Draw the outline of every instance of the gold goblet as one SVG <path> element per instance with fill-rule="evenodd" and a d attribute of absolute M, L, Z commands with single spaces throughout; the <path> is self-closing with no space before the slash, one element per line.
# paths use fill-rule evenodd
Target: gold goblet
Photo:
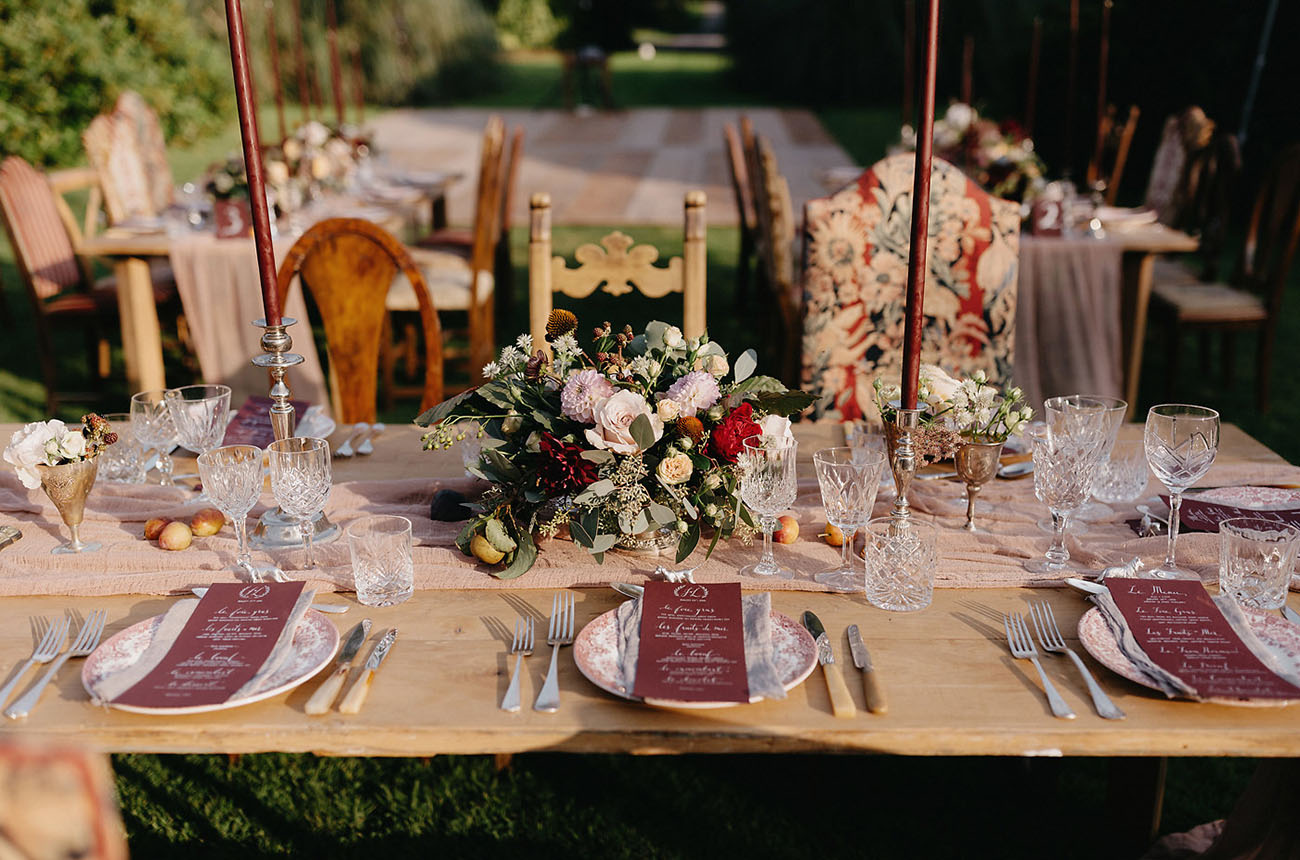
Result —
<path fill-rule="evenodd" d="M 84 508 L 87 497 L 96 479 L 98 464 L 96 458 L 52 466 L 40 464 L 36 467 L 40 476 L 42 489 L 54 504 L 64 523 L 70 528 L 71 538 L 69 542 L 56 547 L 52 551 L 53 555 L 97 551 L 102 545 L 96 542 L 86 543 L 80 539 L 79 529 L 84 517 Z"/>
<path fill-rule="evenodd" d="M 965 441 L 955 454 L 955 465 L 958 476 L 966 484 L 968 505 L 964 529 L 973 532 L 978 531 L 975 522 L 976 497 L 982 486 L 996 475 L 1003 446 L 1003 441 L 989 442 Z"/>

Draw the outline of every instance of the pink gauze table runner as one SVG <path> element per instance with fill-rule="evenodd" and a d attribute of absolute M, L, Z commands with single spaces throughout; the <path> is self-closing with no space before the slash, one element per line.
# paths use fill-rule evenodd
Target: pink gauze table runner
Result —
<path fill-rule="evenodd" d="M 82 537 L 105 544 L 101 551 L 80 555 L 50 555 L 50 549 L 66 539 L 67 530 L 43 492 L 23 488 L 12 470 L 0 470 L 0 522 L 18 525 L 25 538 L 0 553 L 0 595 L 167 593 L 217 581 L 236 581 L 229 568 L 237 545 L 229 525 L 217 536 L 197 539 L 187 551 L 167 552 L 141 538 L 144 521 L 153 516 L 186 517 L 199 507 L 189 490 L 98 483 L 89 497 Z M 460 553 L 453 541 L 462 524 L 429 520 L 429 502 L 435 489 L 444 487 L 473 492 L 476 485 L 465 479 L 414 479 L 346 482 L 333 487 L 327 505 L 328 515 L 341 526 L 369 514 L 399 514 L 413 521 L 415 588 L 432 589 L 597 587 L 615 581 L 643 581 L 660 562 L 672 565 L 672 559 L 607 552 L 603 566 L 567 539 L 543 542 L 535 567 L 521 578 L 505 582 L 490 576 L 486 567 Z M 958 528 L 965 519 L 960 485 L 949 481 L 917 481 L 913 495 L 915 515 L 941 525 L 938 587 L 1057 586 L 1063 577 L 1030 574 L 1022 562 L 1043 555 L 1049 537 L 1035 525 L 1047 511 L 1034 497 L 1032 479 L 990 482 L 981 494 L 980 523 L 994 533 L 974 536 Z M 816 479 L 805 473 L 794 509 L 802 530 L 796 543 L 775 546 L 777 559 L 797 572 L 795 580 L 743 579 L 745 588 L 823 590 L 810 577 L 838 561 L 838 550 L 825 545 L 819 536 L 825 521 Z M 1138 556 L 1150 562 L 1163 558 L 1164 537 L 1137 538 L 1122 520 L 1134 516 L 1133 506 L 1123 506 L 1111 522 L 1094 524 L 1086 536 L 1067 539 L 1072 555 L 1094 570 Z M 351 571 L 346 538 L 316 547 L 319 569 L 305 571 L 303 550 L 253 553 L 258 564 L 274 560 L 290 576 L 321 590 L 352 590 Z M 1200 486 L 1300 483 L 1300 467 L 1241 462 L 1214 466 Z M 687 564 L 700 566 L 695 577 L 702 582 L 736 581 L 738 569 L 758 555 L 759 543 L 721 542 L 710 559 L 703 562 L 704 540 Z M 1179 539 L 1179 559 L 1209 581 L 1217 575 L 1219 536 L 1189 532 Z M 881 492 L 874 514 L 884 516 L 892 502 L 892 492 Z M 1154 496 L 1161 488 L 1152 480 L 1143 498 Z M 272 502 L 267 493 L 253 517 Z"/>

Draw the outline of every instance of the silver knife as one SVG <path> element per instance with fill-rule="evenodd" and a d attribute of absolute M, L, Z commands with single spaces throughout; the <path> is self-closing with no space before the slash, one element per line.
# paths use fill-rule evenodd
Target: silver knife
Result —
<path fill-rule="evenodd" d="M 810 611 L 804 611 L 801 621 L 815 639 L 818 652 L 818 661 L 822 666 L 827 685 L 833 712 L 836 717 L 846 718 L 855 716 L 856 708 L 848 689 L 839 670 L 831 668 L 835 663 L 832 647 L 824 627 L 816 615 Z"/>
<path fill-rule="evenodd" d="M 389 629 L 380 641 L 375 645 L 365 663 L 362 673 L 349 690 L 339 708 L 340 713 L 357 714 L 368 693 L 374 674 L 389 653 L 399 630 L 395 627 Z"/>
<path fill-rule="evenodd" d="M 1285 604 L 1282 607 L 1282 613 L 1287 619 L 1296 624 L 1300 624 L 1300 614 Z"/>
<path fill-rule="evenodd" d="M 866 705 L 869 712 L 879 714 L 887 713 L 888 707 L 887 702 L 872 663 L 870 655 L 856 624 L 847 627 L 847 632 L 852 658 L 855 665 L 862 673 Z"/>
<path fill-rule="evenodd" d="M 351 666 L 352 661 L 369 635 L 372 620 L 366 618 L 356 624 L 346 636 L 335 661 L 336 667 L 330 675 L 318 688 L 305 705 L 305 712 L 310 715 L 319 715 L 328 712 L 344 682 Z"/>

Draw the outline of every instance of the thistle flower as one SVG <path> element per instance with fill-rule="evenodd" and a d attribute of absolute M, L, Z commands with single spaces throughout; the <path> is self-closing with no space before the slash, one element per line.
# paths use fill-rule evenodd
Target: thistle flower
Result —
<path fill-rule="evenodd" d="M 563 309 L 553 309 L 549 316 L 545 328 L 546 336 L 549 341 L 554 341 L 564 335 L 573 333 L 576 329 L 578 324 L 577 317 L 570 311 Z"/>

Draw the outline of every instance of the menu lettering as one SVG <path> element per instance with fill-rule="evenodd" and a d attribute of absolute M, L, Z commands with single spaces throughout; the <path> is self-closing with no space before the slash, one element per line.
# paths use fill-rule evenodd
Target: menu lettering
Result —
<path fill-rule="evenodd" d="M 1109 582 L 1112 597 L 1137 641 L 1152 661 L 1183 680 L 1203 697 L 1272 698 L 1300 699 L 1300 689 L 1277 676 L 1247 648 L 1199 582 L 1175 580 L 1120 579 Z"/>
<path fill-rule="evenodd" d="M 646 584 L 642 605 L 639 652 L 633 692 L 636 696 L 691 701 L 749 702 L 749 694 L 744 647 L 743 616 L 739 583 L 709 584 L 653 582 Z"/>
<path fill-rule="evenodd" d="M 266 661 L 284 629 L 304 587 L 303 582 L 254 584 L 226 583 L 211 585 L 159 664 L 142 679 L 115 699 L 113 703 L 147 707 L 180 707 L 221 703 L 225 701 L 253 677 Z"/>

